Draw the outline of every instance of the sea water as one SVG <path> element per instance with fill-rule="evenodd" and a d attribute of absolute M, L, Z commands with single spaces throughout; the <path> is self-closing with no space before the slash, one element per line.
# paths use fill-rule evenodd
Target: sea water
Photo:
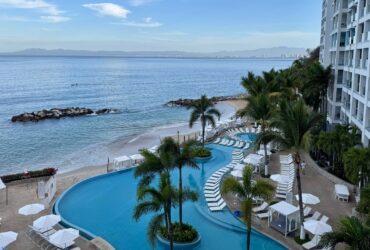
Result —
<path fill-rule="evenodd" d="M 186 124 L 189 114 L 186 109 L 165 107 L 165 103 L 171 100 L 181 98 L 197 98 L 204 94 L 211 96 L 239 94 L 245 92 L 240 84 L 241 77 L 252 71 L 257 74 L 265 70 L 286 68 L 291 64 L 291 60 L 247 59 L 192 59 L 144 58 L 63 57 L 0 57 L 0 174 L 51 166 L 61 169 L 71 169 L 88 165 L 96 165 L 105 163 L 108 157 L 113 157 L 119 150 L 112 151 L 113 145 L 119 145 L 118 141 L 136 136 L 162 126 L 174 127 L 178 124 Z M 10 120 L 13 115 L 45 109 L 72 107 L 76 106 L 97 109 L 106 107 L 120 109 L 119 113 L 106 115 L 69 118 L 58 120 L 46 120 L 35 123 L 12 123 Z M 225 106 L 223 113 L 231 112 Z"/>

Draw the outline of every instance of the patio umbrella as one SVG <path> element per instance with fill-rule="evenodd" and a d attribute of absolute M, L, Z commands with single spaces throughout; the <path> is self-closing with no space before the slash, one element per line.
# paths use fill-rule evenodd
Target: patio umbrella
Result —
<path fill-rule="evenodd" d="M 69 244 L 77 238 L 79 237 L 79 231 L 75 229 L 69 228 L 67 229 L 65 229 L 59 230 L 50 236 L 49 241 L 53 244 L 57 245 L 58 246 L 65 246 Z"/>
<path fill-rule="evenodd" d="M 316 196 L 313 195 L 309 193 L 302 193 L 302 202 L 306 204 L 316 204 L 320 203 L 320 199 Z M 295 196 L 297 200 L 299 200 L 299 196 L 297 195 Z"/>
<path fill-rule="evenodd" d="M 42 204 L 34 203 L 36 204 L 30 204 L 20 208 L 18 211 L 19 214 L 26 215 L 33 215 L 38 213 L 45 209 L 45 206 Z"/>
<path fill-rule="evenodd" d="M 270 176 L 270 179 L 276 182 L 282 183 L 286 183 L 289 182 L 289 176 L 280 174 L 274 174 Z"/>
<path fill-rule="evenodd" d="M 6 188 L 6 186 L 0 177 L 0 190 Z"/>
<path fill-rule="evenodd" d="M 231 172 L 231 175 L 238 178 L 241 178 L 243 175 L 242 171 L 238 170 L 235 170 Z"/>
<path fill-rule="evenodd" d="M 304 222 L 304 229 L 315 235 L 322 235 L 328 232 L 330 232 L 332 231 L 332 227 L 329 225 L 323 222 L 315 220 L 310 220 L 306 222 Z"/>
<path fill-rule="evenodd" d="M 0 246 L 1 248 L 5 248 L 8 245 L 13 242 L 17 239 L 18 234 L 12 231 L 7 231 L 9 232 L 4 232 L 0 233 Z"/>
<path fill-rule="evenodd" d="M 48 230 L 61 221 L 61 217 L 59 215 L 55 215 L 51 214 L 51 215 L 42 216 L 33 222 L 33 227 L 34 227 L 39 230 Z"/>
<path fill-rule="evenodd" d="M 234 170 L 237 170 L 242 171 L 245 167 L 245 165 L 243 164 L 238 163 L 234 168 Z"/>

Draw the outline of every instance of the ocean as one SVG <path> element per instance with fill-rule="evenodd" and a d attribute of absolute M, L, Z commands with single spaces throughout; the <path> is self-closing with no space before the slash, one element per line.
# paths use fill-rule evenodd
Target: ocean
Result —
<path fill-rule="evenodd" d="M 254 59 L 201 59 L 143 58 L 71 57 L 0 57 L 0 175 L 47 167 L 57 167 L 61 172 L 85 166 L 104 164 L 108 159 L 125 153 L 122 141 L 133 142 L 145 134 L 149 136 L 155 131 L 185 131 L 189 111 L 182 108 L 171 108 L 163 105 L 170 100 L 181 98 L 197 98 L 204 94 L 211 96 L 239 94 L 245 92 L 240 85 L 241 77 L 251 71 L 258 74 L 265 70 L 286 68 L 291 65 L 292 60 Z M 67 118 L 56 120 L 46 120 L 35 123 L 11 123 L 11 116 L 21 113 L 53 108 L 77 107 L 76 106 L 95 109 L 106 108 L 115 108 L 121 111 L 116 114 Z M 234 111 L 230 106 L 219 106 L 225 115 Z"/>

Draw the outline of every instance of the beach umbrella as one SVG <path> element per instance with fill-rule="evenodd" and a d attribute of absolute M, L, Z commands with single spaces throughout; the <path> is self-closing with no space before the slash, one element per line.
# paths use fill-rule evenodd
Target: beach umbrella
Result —
<path fill-rule="evenodd" d="M 306 204 L 316 204 L 320 203 L 320 199 L 316 196 L 313 195 L 309 193 L 302 193 L 302 202 Z M 295 196 L 297 200 L 299 200 L 299 196 L 297 195 Z"/>
<path fill-rule="evenodd" d="M 237 170 L 242 171 L 245 167 L 245 165 L 243 164 L 238 163 L 234 168 L 234 170 Z"/>
<path fill-rule="evenodd" d="M 304 222 L 304 229 L 311 233 L 315 235 L 322 235 L 328 232 L 330 232 L 332 231 L 332 227 L 329 225 L 323 222 L 315 220 L 310 220 L 306 222 Z"/>
<path fill-rule="evenodd" d="M 48 230 L 61 221 L 61 219 L 60 215 L 56 215 L 52 214 L 50 215 L 42 216 L 33 222 L 33 227 L 41 231 L 42 230 Z"/>
<path fill-rule="evenodd" d="M 270 176 L 270 179 L 276 182 L 282 183 L 286 183 L 289 182 L 289 176 L 280 174 L 274 174 Z"/>
<path fill-rule="evenodd" d="M 238 170 L 235 170 L 231 172 L 231 175 L 238 178 L 241 178 L 243 175 L 242 171 Z"/>
<path fill-rule="evenodd" d="M 79 237 L 79 231 L 75 229 L 71 228 L 67 228 L 69 229 L 65 229 L 59 230 L 50 236 L 49 239 L 50 243 L 51 243 L 57 246 L 67 246 L 77 238 Z"/>
<path fill-rule="evenodd" d="M 0 246 L 1 248 L 5 248 L 8 245 L 13 242 L 17 239 L 18 234 L 12 231 L 7 231 L 9 232 L 4 232 L 0 233 Z"/>
<path fill-rule="evenodd" d="M 26 215 L 33 215 L 38 213 L 45 209 L 45 206 L 42 204 L 34 203 L 36 204 L 30 204 L 20 208 L 18 211 L 19 214 Z"/>
<path fill-rule="evenodd" d="M 6 186 L 0 177 L 0 190 L 6 188 Z"/>

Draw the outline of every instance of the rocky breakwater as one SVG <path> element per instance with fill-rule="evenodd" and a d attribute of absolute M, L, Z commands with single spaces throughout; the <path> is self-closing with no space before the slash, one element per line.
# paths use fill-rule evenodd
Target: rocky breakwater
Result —
<path fill-rule="evenodd" d="M 173 100 L 166 103 L 165 105 L 171 107 L 188 107 L 192 105 L 198 99 L 180 99 L 176 100 Z M 247 96 L 243 94 L 242 95 L 226 96 L 211 97 L 210 100 L 215 104 L 222 101 L 228 101 L 241 100 L 245 98 Z"/>
<path fill-rule="evenodd" d="M 91 109 L 87 108 L 73 107 L 68 108 L 55 108 L 47 110 L 36 111 L 28 113 L 24 113 L 17 115 L 13 116 L 11 119 L 12 122 L 37 122 L 42 120 L 51 119 L 58 119 L 66 117 L 73 117 L 89 115 L 99 115 L 104 114 L 117 113 L 119 110 L 108 108 L 100 109 L 95 111 Z"/>

